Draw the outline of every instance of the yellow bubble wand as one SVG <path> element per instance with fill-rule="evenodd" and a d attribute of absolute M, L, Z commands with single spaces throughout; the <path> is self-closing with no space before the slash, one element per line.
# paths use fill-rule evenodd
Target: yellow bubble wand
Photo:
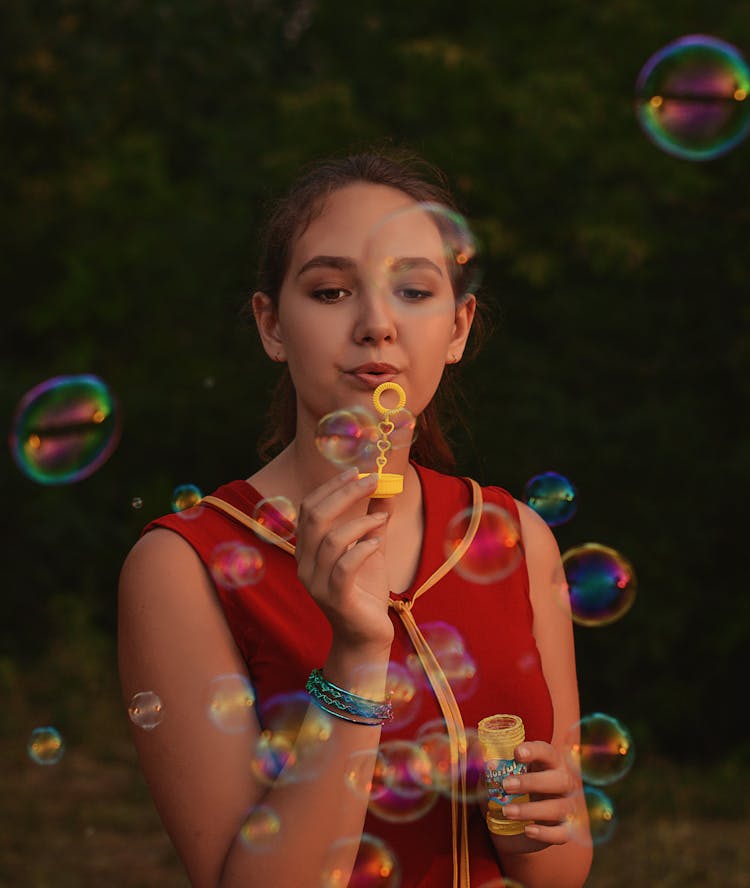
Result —
<path fill-rule="evenodd" d="M 387 462 L 387 453 L 392 447 L 390 440 L 390 436 L 395 427 L 391 417 L 405 407 L 406 399 L 404 388 L 394 382 L 384 382 L 377 386 L 373 393 L 373 403 L 376 410 L 383 418 L 377 425 L 380 436 L 376 443 L 379 454 L 375 460 L 378 467 L 378 482 L 375 491 L 371 494 L 371 498 L 386 498 L 402 492 L 404 476 L 400 474 L 382 472 Z M 398 394 L 398 401 L 395 407 L 387 408 L 382 403 L 381 397 L 383 392 L 393 390 Z M 360 479 L 373 473 L 359 473 Z"/>

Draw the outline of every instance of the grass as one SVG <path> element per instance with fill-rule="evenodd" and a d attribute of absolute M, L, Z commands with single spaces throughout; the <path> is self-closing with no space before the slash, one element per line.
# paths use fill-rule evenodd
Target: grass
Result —
<path fill-rule="evenodd" d="M 101 675 L 115 675 L 109 660 L 97 673 L 95 701 L 87 678 L 66 701 L 56 692 L 53 704 L 41 694 L 25 693 L 21 683 L 5 678 L 6 703 L 0 745 L 3 764 L 0 802 L 0 885 L 12 888 L 153 888 L 188 888 L 189 883 L 163 830 L 138 767 L 114 679 L 102 680 Z M 597 848 L 587 888 L 630 888 L 635 885 L 651 888 L 750 888 L 750 815 L 747 772 L 729 762 L 715 762 L 707 769 L 642 758 L 624 780 L 609 788 L 619 819 L 612 839 Z M 69 743 L 59 764 L 45 767 L 34 764 L 26 754 L 26 743 L 32 727 L 47 723 L 59 724 Z"/>

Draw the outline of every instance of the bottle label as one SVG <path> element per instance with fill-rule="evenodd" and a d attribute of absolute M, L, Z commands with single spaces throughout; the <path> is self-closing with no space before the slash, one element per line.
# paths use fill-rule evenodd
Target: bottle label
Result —
<path fill-rule="evenodd" d="M 527 773 L 527 764 L 518 762 L 514 759 L 485 759 L 485 779 L 489 800 L 502 806 L 525 793 L 509 793 L 504 790 L 502 783 L 505 778 L 511 775 L 518 776 Z"/>

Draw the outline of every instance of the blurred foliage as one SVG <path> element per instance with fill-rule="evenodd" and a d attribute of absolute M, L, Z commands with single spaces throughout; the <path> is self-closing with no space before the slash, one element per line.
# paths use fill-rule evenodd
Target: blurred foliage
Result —
<path fill-rule="evenodd" d="M 499 323 L 493 341 L 463 372 L 469 419 L 455 431 L 463 471 L 520 494 L 528 476 L 550 468 L 567 474 L 580 489 L 580 514 L 556 533 L 562 549 L 592 539 L 618 548 L 635 564 L 641 584 L 636 606 L 619 624 L 577 632 L 583 708 L 609 711 L 628 722 L 640 744 L 672 757 L 700 757 L 720 742 L 747 760 L 750 750 L 738 731 L 733 676 L 745 673 L 750 607 L 742 561 L 741 506 L 750 480 L 747 415 L 750 350 L 746 234 L 750 218 L 746 145 L 711 163 L 691 164 L 663 155 L 640 133 L 632 109 L 633 82 L 644 61 L 665 42 L 687 33 L 708 32 L 750 51 L 750 8 L 747 4 L 627 0 L 595 4 L 480 4 L 262 0 L 5 0 L 0 11 L 0 288 L 5 295 L 0 396 L 5 417 L 29 387 L 57 373 L 96 372 L 109 382 L 120 399 L 126 432 L 113 459 L 91 478 L 63 489 L 38 487 L 19 474 L 7 453 L 1 466 L 7 516 L 1 677 L 5 686 L 38 658 L 53 658 L 59 637 L 80 639 L 82 681 L 93 649 L 114 635 L 118 567 L 144 522 L 167 510 L 176 483 L 195 482 L 205 491 L 251 471 L 274 372 L 236 315 L 252 289 L 257 237 L 269 202 L 309 159 L 385 141 L 411 145 L 445 170 L 485 246 L 484 296 Z"/>

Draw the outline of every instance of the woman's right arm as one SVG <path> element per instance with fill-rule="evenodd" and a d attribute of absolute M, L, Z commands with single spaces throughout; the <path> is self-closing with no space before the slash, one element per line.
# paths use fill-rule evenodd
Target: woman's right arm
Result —
<path fill-rule="evenodd" d="M 246 667 L 232 637 L 208 575 L 190 545 L 172 531 L 157 529 L 144 536 L 129 554 L 121 574 L 119 600 L 119 657 L 121 684 L 126 702 L 138 691 L 154 691 L 164 703 L 163 721 L 152 731 L 131 726 L 139 759 L 159 813 L 195 888 L 305 888 L 319 885 L 330 844 L 344 837 L 360 838 L 367 807 L 366 796 L 347 790 L 344 777 L 353 754 L 359 752 L 360 777 L 368 781 L 367 767 L 373 766 L 381 729 L 331 718 L 330 750 L 315 780 L 265 786 L 255 779 L 249 763 L 260 731 L 254 711 L 247 711 L 246 731 L 224 734 L 206 716 L 206 700 L 212 678 L 232 672 L 247 676 Z M 351 688 L 361 667 L 367 665 L 371 683 L 384 685 L 390 647 L 368 632 L 361 619 L 346 626 L 345 607 L 352 598 L 362 603 L 361 618 L 374 608 L 388 608 L 380 589 L 363 589 L 356 576 L 365 575 L 380 545 L 353 545 L 378 527 L 378 520 L 368 514 L 344 523 L 336 519 L 363 491 L 332 482 L 306 510 L 307 538 L 300 556 L 300 575 L 307 571 L 307 582 L 334 625 L 337 615 L 344 623 L 334 629 L 334 642 L 324 670 L 331 681 Z M 274 809 L 281 825 L 279 840 L 267 853 L 255 853 L 240 840 L 239 832 L 249 812 L 261 803 Z M 357 842 L 337 863 L 344 871 L 352 866 Z"/>

